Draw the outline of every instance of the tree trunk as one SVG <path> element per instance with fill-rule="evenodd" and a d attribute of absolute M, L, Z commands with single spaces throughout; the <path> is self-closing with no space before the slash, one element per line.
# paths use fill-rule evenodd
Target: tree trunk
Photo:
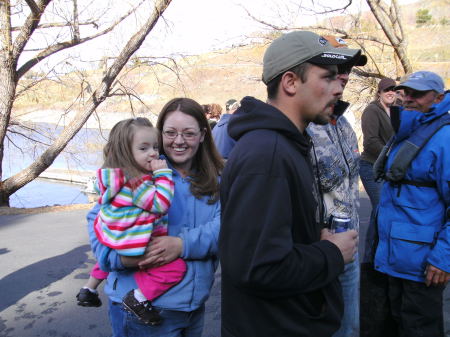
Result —
<path fill-rule="evenodd" d="M 132 36 L 115 61 L 104 76 L 101 83 L 91 96 L 83 111 L 79 112 L 51 146 L 34 162 L 29 166 L 18 173 L 2 182 L 0 189 L 0 206 L 8 206 L 8 202 L 9 196 L 28 183 L 35 179 L 41 173 L 51 165 L 55 159 L 70 141 L 82 127 L 96 108 L 107 98 L 112 85 L 118 75 L 133 54 L 141 45 L 172 0 L 158 0 L 155 5 L 155 9 L 145 24 L 137 33 Z"/>
<path fill-rule="evenodd" d="M 407 46 L 406 39 L 403 33 L 402 23 L 400 15 L 399 5 L 398 7 L 396 0 L 392 0 L 392 4 L 390 9 L 383 8 L 384 2 L 380 2 L 379 0 L 366 0 L 372 12 L 383 31 L 386 37 L 389 41 L 402 66 L 403 70 L 406 74 L 413 72 L 411 64 L 407 55 Z M 391 15 L 387 15 L 386 13 L 391 13 Z"/>
<path fill-rule="evenodd" d="M 9 0 L 0 1 L 0 45 L 3 47 L 0 51 L 0 84 L 1 82 L 0 88 L 0 163 L 3 163 L 4 151 L 4 142 L 14 100 L 16 87 L 14 70 L 15 66 L 12 56 L 12 43 L 10 13 L 10 5 Z M 0 205 L 5 204 L 9 206 L 9 193 L 4 194 L 5 189 L 2 182 L 3 173 L 2 169 L 2 165 L 0 165 Z"/>

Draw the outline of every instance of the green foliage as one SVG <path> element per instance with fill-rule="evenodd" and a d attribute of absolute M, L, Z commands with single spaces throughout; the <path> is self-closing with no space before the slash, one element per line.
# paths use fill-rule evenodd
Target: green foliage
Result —
<path fill-rule="evenodd" d="M 442 19 L 441 17 L 440 24 L 443 26 L 445 26 L 450 24 L 450 20 L 444 17 Z"/>
<path fill-rule="evenodd" d="M 432 16 L 429 11 L 428 9 L 419 9 L 416 14 L 416 23 L 417 27 L 419 27 L 425 25 L 430 24 L 432 20 Z"/>

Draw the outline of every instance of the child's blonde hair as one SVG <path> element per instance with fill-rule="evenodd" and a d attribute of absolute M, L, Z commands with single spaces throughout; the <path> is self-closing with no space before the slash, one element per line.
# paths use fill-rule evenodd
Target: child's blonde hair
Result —
<path fill-rule="evenodd" d="M 159 133 L 158 129 L 154 128 L 151 122 L 146 118 L 138 117 L 136 118 L 132 118 L 120 121 L 111 130 L 108 141 L 103 150 L 104 162 L 102 168 L 121 168 L 124 172 L 127 178 L 133 178 L 149 172 L 143 171 L 135 160 L 132 151 L 132 146 L 133 138 L 137 128 L 144 127 L 150 128 L 155 134 L 155 140 L 159 141 Z"/>

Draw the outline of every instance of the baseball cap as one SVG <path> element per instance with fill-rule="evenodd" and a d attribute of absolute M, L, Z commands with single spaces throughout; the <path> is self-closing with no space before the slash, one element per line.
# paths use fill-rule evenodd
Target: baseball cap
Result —
<path fill-rule="evenodd" d="M 226 109 L 227 111 L 231 109 L 232 106 L 236 103 L 238 103 L 237 100 L 233 99 L 229 99 L 225 104 Z"/>
<path fill-rule="evenodd" d="M 339 37 L 331 35 L 324 35 L 323 37 L 330 43 L 332 47 L 339 48 L 349 48 L 348 45 L 345 40 Z M 361 54 L 359 58 L 354 58 L 353 60 L 355 61 L 353 65 L 354 66 L 362 66 L 366 65 L 367 61 L 368 60 L 366 55 Z"/>
<path fill-rule="evenodd" d="M 378 84 L 378 92 L 381 92 L 390 87 L 394 87 L 396 86 L 396 82 L 393 79 L 389 78 L 382 78 Z"/>
<path fill-rule="evenodd" d="M 400 85 L 395 88 L 396 90 L 406 88 L 410 88 L 419 91 L 427 91 L 432 90 L 438 93 L 444 93 L 444 83 L 441 77 L 435 73 L 428 71 L 419 71 L 414 73 L 407 77 L 405 81 L 403 81 Z"/>
<path fill-rule="evenodd" d="M 263 63 L 263 70 L 262 81 L 266 84 L 282 73 L 302 63 L 307 62 L 319 65 L 333 65 L 344 64 L 350 61 L 355 61 L 361 56 L 361 49 L 337 48 L 332 46 L 327 39 L 315 33 L 308 31 L 295 31 L 283 35 L 273 41 L 264 54 Z"/>

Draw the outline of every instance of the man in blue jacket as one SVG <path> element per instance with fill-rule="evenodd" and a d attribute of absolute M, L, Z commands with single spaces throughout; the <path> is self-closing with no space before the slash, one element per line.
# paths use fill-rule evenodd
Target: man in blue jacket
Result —
<path fill-rule="evenodd" d="M 230 119 L 234 112 L 238 109 L 239 105 L 238 101 L 234 99 L 229 99 L 225 105 L 226 109 L 226 113 L 222 115 L 219 121 L 216 125 L 212 131 L 213 138 L 217 149 L 224 159 L 228 159 L 229 154 L 233 148 L 235 144 L 235 140 L 230 137 L 228 133 L 228 126 Z"/>
<path fill-rule="evenodd" d="M 400 171 L 391 169 L 400 165 L 405 149 L 404 144 L 410 145 L 415 134 L 420 133 L 424 136 L 427 125 L 434 121 L 448 117 L 450 105 L 450 95 L 444 96 L 444 85 L 442 80 L 437 74 L 426 71 L 419 71 L 410 76 L 395 89 L 404 89 L 405 94 L 404 109 L 401 113 L 401 124 L 386 158 L 384 172 L 386 181 L 382 188 L 377 220 L 379 240 L 375 258 L 375 269 L 388 275 L 388 293 L 392 318 L 397 324 L 397 336 L 433 336 L 444 337 L 443 323 L 442 296 L 444 288 L 450 277 L 450 146 L 450 124 L 444 125 L 437 130 L 425 144 L 404 170 L 404 176 L 393 178 Z M 417 149 L 422 144 L 416 144 Z"/>

